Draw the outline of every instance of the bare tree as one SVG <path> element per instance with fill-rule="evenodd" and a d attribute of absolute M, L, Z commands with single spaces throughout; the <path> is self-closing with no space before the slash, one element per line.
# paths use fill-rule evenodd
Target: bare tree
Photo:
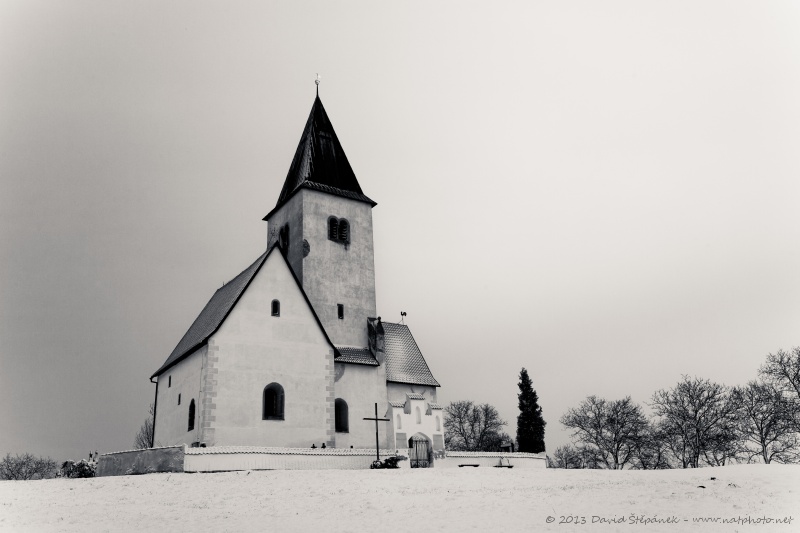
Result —
<path fill-rule="evenodd" d="M 560 419 L 561 424 L 572 430 L 573 439 L 589 451 L 593 451 L 599 463 L 609 469 L 621 469 L 632 460 L 637 442 L 647 431 L 647 421 L 638 405 L 632 402 L 630 397 L 615 401 L 610 401 L 590 395 L 576 408 L 569 409 Z"/>
<path fill-rule="evenodd" d="M 456 451 L 497 451 L 502 443 L 511 439 L 501 429 L 507 424 L 500 417 L 496 409 L 488 403 L 477 405 L 470 401 L 455 401 L 445 407 L 445 419 L 444 424 L 446 445 L 448 449 Z"/>
<path fill-rule="evenodd" d="M 154 423 L 155 407 L 153 403 L 151 403 L 149 409 L 149 415 L 140 428 L 135 438 L 134 447 L 136 449 L 143 449 L 152 448 L 154 445 Z"/>
<path fill-rule="evenodd" d="M 768 354 L 765 363 L 759 368 L 759 374 L 764 380 L 769 382 L 782 393 L 783 397 L 788 400 L 787 406 L 790 410 L 795 430 L 800 432 L 800 347 L 794 347 L 789 351 L 779 350 L 774 354 Z"/>
<path fill-rule="evenodd" d="M 0 462 L 0 479 L 11 480 L 20 480 L 43 479 L 53 477 L 56 471 L 57 465 L 52 459 L 46 458 L 36 457 L 28 453 L 12 457 L 9 452 Z"/>
<path fill-rule="evenodd" d="M 653 396 L 651 404 L 657 416 L 661 417 L 660 424 L 666 444 L 682 468 L 698 467 L 702 458 L 711 465 L 722 464 L 731 459 L 735 453 L 737 436 L 734 430 L 735 406 L 729 399 L 729 389 L 725 386 L 704 379 L 684 377 L 674 388 L 658 390 Z"/>
<path fill-rule="evenodd" d="M 652 469 L 667 469 L 671 468 L 668 458 L 668 453 L 669 449 L 667 443 L 663 430 L 658 423 L 652 422 L 647 425 L 646 429 L 642 433 L 639 438 L 635 440 L 631 463 L 632 468 L 645 470 Z"/>
<path fill-rule="evenodd" d="M 737 418 L 738 430 L 742 437 L 742 451 L 750 461 L 755 457 L 760 457 L 767 465 L 773 460 L 784 463 L 797 461 L 800 450 L 800 439 L 795 427 L 792 400 L 786 396 L 771 383 L 757 382 L 748 382 L 747 386 L 734 388 L 731 395 L 734 402 L 737 406 Z"/>

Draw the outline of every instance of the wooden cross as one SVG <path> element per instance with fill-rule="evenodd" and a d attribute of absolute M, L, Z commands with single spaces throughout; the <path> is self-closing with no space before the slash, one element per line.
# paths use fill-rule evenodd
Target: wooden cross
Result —
<path fill-rule="evenodd" d="M 378 421 L 390 421 L 390 419 L 384 418 L 378 418 L 378 405 L 379 404 L 375 403 L 375 418 L 364 418 L 364 420 L 375 420 L 376 436 L 376 457 L 377 461 L 380 461 L 379 450 L 379 430 Z"/>

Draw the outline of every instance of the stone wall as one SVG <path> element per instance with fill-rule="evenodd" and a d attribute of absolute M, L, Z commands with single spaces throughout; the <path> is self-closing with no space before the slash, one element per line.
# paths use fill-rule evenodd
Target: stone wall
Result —
<path fill-rule="evenodd" d="M 184 454 L 185 446 L 179 446 L 127 451 L 104 454 L 99 457 L 96 476 L 100 477 L 142 474 L 160 472 L 184 472 Z"/>

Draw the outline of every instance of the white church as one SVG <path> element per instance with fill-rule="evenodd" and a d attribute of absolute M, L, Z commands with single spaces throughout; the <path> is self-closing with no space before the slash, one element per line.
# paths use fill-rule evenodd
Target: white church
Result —
<path fill-rule="evenodd" d="M 364 194 L 317 94 L 276 205 L 264 218 L 268 228 L 267 250 L 214 294 L 161 367 L 150 377 L 156 384 L 154 440 L 156 446 L 224 447 L 229 446 L 348 449 L 376 448 L 375 423 L 363 419 L 375 417 L 375 403 L 380 417 L 380 448 L 401 451 L 422 447 L 431 455 L 444 454 L 443 411 L 437 400 L 438 381 L 434 378 L 407 325 L 380 321 L 376 308 L 372 211 L 377 203 Z"/>

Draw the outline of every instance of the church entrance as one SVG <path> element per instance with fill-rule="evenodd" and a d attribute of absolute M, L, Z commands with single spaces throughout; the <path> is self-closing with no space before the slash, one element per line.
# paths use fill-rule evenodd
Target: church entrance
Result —
<path fill-rule="evenodd" d="M 428 438 L 421 434 L 417 433 L 409 439 L 409 456 L 411 468 L 428 468 L 433 466 L 433 458 L 431 442 Z"/>

